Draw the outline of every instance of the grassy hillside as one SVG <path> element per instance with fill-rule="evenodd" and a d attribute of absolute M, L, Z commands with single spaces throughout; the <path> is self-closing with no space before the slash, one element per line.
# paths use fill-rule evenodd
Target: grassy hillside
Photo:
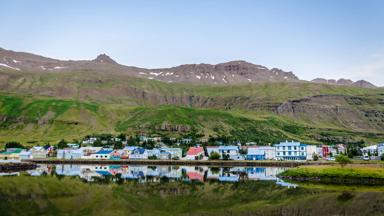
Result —
<path fill-rule="evenodd" d="M 205 136 L 224 136 L 241 141 L 255 141 L 262 144 L 273 143 L 283 139 L 294 139 L 310 143 L 353 143 L 362 141 L 372 143 L 384 140 L 384 88 L 371 89 L 300 82 L 266 83 L 230 86 L 207 86 L 170 83 L 131 77 L 123 74 L 105 73 L 90 71 L 68 72 L 28 72 L 0 69 L 0 143 L 15 140 L 30 144 L 35 143 L 56 142 L 62 138 L 70 139 L 78 139 L 93 133 L 149 133 L 164 134 L 177 137 L 193 133 Z"/>
<path fill-rule="evenodd" d="M 0 94 L 0 141 L 1 145 L 8 141 L 19 141 L 27 145 L 51 143 L 55 143 L 63 138 L 69 140 L 82 138 L 87 135 L 98 133 L 111 133 L 116 134 L 120 133 L 135 134 L 141 133 L 166 135 L 174 137 L 186 136 L 192 134 L 207 137 L 212 136 L 229 137 L 230 139 L 244 142 L 249 141 L 254 141 L 260 144 L 274 143 L 287 139 L 294 139 L 309 143 L 332 142 L 328 140 L 322 140 L 322 136 L 344 138 L 349 142 L 364 140 L 366 142 L 377 142 L 384 138 L 382 133 L 361 132 L 339 127 L 330 127 L 322 125 L 311 124 L 271 113 L 239 110 L 223 110 L 165 105 L 157 106 L 128 106 L 124 105 L 93 102 L 82 102 L 74 100 L 65 100 L 48 97 L 40 97 L 29 95 Z"/>

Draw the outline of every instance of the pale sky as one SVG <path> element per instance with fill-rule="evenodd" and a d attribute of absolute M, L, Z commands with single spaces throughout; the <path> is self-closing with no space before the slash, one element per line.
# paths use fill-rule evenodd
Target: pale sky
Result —
<path fill-rule="evenodd" d="M 82 1 L 78 0 L 56 1 L 48 0 L 0 0 L 0 47 L 13 50 L 30 52 L 58 59 L 92 59 L 101 53 L 106 53 L 121 64 L 150 68 L 170 67 L 190 63 L 209 63 L 214 64 L 234 60 L 244 60 L 269 67 L 274 67 L 293 72 L 302 79 L 310 80 L 317 77 L 332 78 L 350 78 L 354 80 L 365 79 L 377 85 L 384 86 L 384 1 L 378 0 L 219 0 L 128 0 L 124 1 L 86 0 Z"/>

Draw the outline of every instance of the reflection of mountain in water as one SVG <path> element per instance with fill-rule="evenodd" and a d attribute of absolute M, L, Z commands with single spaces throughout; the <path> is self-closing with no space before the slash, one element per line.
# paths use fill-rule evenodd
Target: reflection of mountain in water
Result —
<path fill-rule="evenodd" d="M 92 182 L 99 179 L 103 179 L 112 177 L 116 180 L 132 180 L 142 182 L 160 182 L 161 180 L 172 181 L 187 181 L 185 182 L 196 181 L 202 182 L 209 181 L 232 182 L 246 181 L 249 180 L 253 181 L 257 180 L 268 181 L 276 181 L 277 184 L 291 187 L 296 185 L 284 183 L 276 176 L 287 168 L 279 167 L 218 167 L 196 166 L 162 166 L 132 165 L 127 166 L 121 165 L 87 165 L 65 164 L 59 165 L 41 165 L 35 170 L 27 171 L 32 176 L 38 176 L 52 173 L 54 169 L 57 176 L 77 176 L 88 182 Z"/>

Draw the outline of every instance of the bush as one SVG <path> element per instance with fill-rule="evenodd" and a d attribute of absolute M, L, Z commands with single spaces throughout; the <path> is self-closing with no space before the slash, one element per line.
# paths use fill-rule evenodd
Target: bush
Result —
<path fill-rule="evenodd" d="M 337 163 L 338 163 L 342 166 L 340 167 L 343 167 L 347 164 L 351 163 L 351 161 L 347 156 L 343 155 L 337 155 L 335 159 Z"/>
<path fill-rule="evenodd" d="M 210 156 L 209 155 L 209 160 L 219 160 L 220 158 L 220 154 L 216 152 L 212 152 Z"/>
<path fill-rule="evenodd" d="M 67 143 L 63 138 L 62 141 L 61 139 L 57 145 L 58 150 L 59 149 L 63 149 L 68 147 L 67 144 Z"/>
<path fill-rule="evenodd" d="M 381 161 L 384 161 L 384 154 L 382 154 L 381 157 Z"/>
<path fill-rule="evenodd" d="M 157 158 L 157 156 L 153 155 L 154 156 L 149 156 L 148 159 L 151 160 L 156 160 Z"/>

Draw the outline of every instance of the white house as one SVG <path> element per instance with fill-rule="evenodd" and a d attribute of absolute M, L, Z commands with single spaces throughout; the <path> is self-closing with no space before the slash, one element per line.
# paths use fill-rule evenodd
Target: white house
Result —
<path fill-rule="evenodd" d="M 57 158 L 60 159 L 81 159 L 84 155 L 84 153 L 82 149 L 58 149 L 57 152 Z"/>
<path fill-rule="evenodd" d="M 306 148 L 306 156 L 307 154 L 306 159 L 309 160 L 313 160 L 313 156 L 316 155 L 317 155 L 317 146 L 315 145 L 307 145 Z"/>
<path fill-rule="evenodd" d="M 182 157 L 182 149 L 180 148 L 172 148 L 164 147 L 166 148 L 161 148 L 160 151 L 162 151 L 169 152 L 170 154 L 171 159 L 177 159 L 175 158 L 181 159 Z"/>
<path fill-rule="evenodd" d="M 190 147 L 185 158 L 187 160 L 199 160 L 203 158 L 204 156 L 204 151 L 203 147 L 198 146 L 196 147 Z"/>
<path fill-rule="evenodd" d="M 307 145 L 299 142 L 293 142 L 295 141 L 290 142 L 286 141 L 275 145 L 276 153 L 276 159 L 279 160 L 306 160 L 307 158 L 307 151 L 306 149 Z"/>
<path fill-rule="evenodd" d="M 41 146 L 35 146 L 30 149 L 31 154 L 31 158 L 36 159 L 40 159 L 47 158 L 48 153 L 47 150 L 43 149 L 45 148 Z"/>
<path fill-rule="evenodd" d="M 237 146 L 219 146 L 219 153 L 221 156 L 222 159 L 225 156 L 232 160 L 240 160 L 244 158 L 239 154 L 239 147 Z"/>
<path fill-rule="evenodd" d="M 381 143 L 377 145 L 378 149 L 378 156 L 380 156 L 384 155 L 384 143 Z"/>
<path fill-rule="evenodd" d="M 107 160 L 109 160 L 111 157 L 111 153 L 114 151 L 111 149 L 103 149 L 99 151 L 94 153 L 95 154 L 91 154 L 91 159 Z"/>
<path fill-rule="evenodd" d="M 276 151 L 275 147 L 269 146 L 259 146 L 258 149 L 264 151 L 265 153 L 265 160 L 276 160 Z"/>

